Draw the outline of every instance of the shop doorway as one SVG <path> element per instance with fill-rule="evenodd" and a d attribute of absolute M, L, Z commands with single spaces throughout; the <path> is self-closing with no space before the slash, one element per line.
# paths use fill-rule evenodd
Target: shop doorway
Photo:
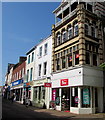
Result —
<path fill-rule="evenodd" d="M 97 114 L 98 112 L 98 95 L 97 88 L 95 88 L 95 108 Z"/>
<path fill-rule="evenodd" d="M 69 110 L 70 110 L 70 88 L 62 88 L 62 92 L 61 101 L 61 109 L 62 111 Z"/>

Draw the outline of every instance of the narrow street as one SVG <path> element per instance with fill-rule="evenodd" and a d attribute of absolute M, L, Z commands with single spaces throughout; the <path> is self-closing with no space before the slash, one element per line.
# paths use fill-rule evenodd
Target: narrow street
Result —
<path fill-rule="evenodd" d="M 105 114 L 87 115 L 78 115 L 69 113 L 61 112 L 55 110 L 51 110 L 41 109 L 30 106 L 27 109 L 24 105 L 16 103 L 17 102 L 11 103 L 11 101 L 4 99 L 2 101 L 2 120 L 7 119 L 5 120 L 11 119 L 15 120 L 16 119 L 20 120 L 20 119 L 24 120 L 22 119 L 31 120 L 43 119 L 47 120 L 45 119 L 52 120 L 58 120 L 56 119 L 63 120 L 61 119 L 66 120 L 105 120 L 103 119 L 104 115 Z"/>

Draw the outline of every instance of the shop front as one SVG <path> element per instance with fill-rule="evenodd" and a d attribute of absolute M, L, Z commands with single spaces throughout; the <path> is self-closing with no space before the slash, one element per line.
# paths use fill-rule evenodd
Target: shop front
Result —
<path fill-rule="evenodd" d="M 23 80 L 22 79 L 12 82 L 11 93 L 15 93 L 15 101 L 22 102 L 23 101 L 22 96 L 23 98 Z"/>
<path fill-rule="evenodd" d="M 31 97 L 32 93 L 31 95 L 31 90 L 33 85 L 33 81 L 28 82 L 24 83 L 24 93 L 25 99 L 27 97 L 32 101 Z"/>
<path fill-rule="evenodd" d="M 43 79 L 43 80 L 34 81 L 33 90 L 33 101 L 32 102 L 33 106 L 34 106 L 42 108 L 49 108 L 49 102 L 51 98 L 51 93 L 50 95 L 51 91 L 50 93 L 51 89 L 51 85 L 48 83 L 48 80 L 47 79 Z M 45 84 L 47 83 L 49 84 Z"/>
<path fill-rule="evenodd" d="M 81 68 L 78 69 L 69 71 L 55 74 L 53 74 L 52 81 L 52 100 L 55 104 L 55 108 L 56 110 L 65 111 L 70 111 L 71 113 L 84 114 L 89 114 L 98 112 L 102 112 L 103 110 L 103 93 L 102 80 L 101 71 L 96 71 L 91 70 L 91 72 L 89 71 L 90 75 L 89 78 L 86 76 L 83 77 L 83 69 Z M 95 78 L 91 77 L 91 74 L 93 74 L 95 76 L 97 72 L 98 76 L 94 77 Z M 94 82 L 95 79 L 97 79 L 97 82 Z M 85 70 L 88 71 L 88 69 Z M 100 72 L 100 74 L 98 73 L 99 72 Z M 94 74 L 93 73 L 94 71 Z"/>

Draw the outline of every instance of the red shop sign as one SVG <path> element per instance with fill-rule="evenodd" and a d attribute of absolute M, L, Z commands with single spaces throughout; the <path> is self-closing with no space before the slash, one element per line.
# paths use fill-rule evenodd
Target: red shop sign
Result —
<path fill-rule="evenodd" d="M 51 87 L 51 83 L 44 83 L 44 87 Z"/>
<path fill-rule="evenodd" d="M 68 85 L 68 79 L 61 79 L 60 84 L 61 86 L 65 86 Z"/>

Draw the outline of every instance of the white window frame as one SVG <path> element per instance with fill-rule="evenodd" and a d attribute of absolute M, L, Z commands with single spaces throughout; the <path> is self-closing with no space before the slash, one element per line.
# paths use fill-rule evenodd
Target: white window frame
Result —
<path fill-rule="evenodd" d="M 47 66 L 47 62 L 45 62 L 44 62 L 43 66 L 43 75 L 45 75 L 47 74 Z M 46 67 L 45 69 L 45 63 L 46 63 Z M 46 73 L 46 74 L 44 74 L 45 72 L 46 69 Z"/>
<path fill-rule="evenodd" d="M 38 66 L 38 76 L 40 77 L 41 76 L 41 72 L 42 65 L 40 63 Z M 39 67 L 40 65 L 41 67 Z M 40 68 L 40 69 L 39 70 L 39 68 Z"/>
<path fill-rule="evenodd" d="M 59 33 L 57 36 L 57 44 L 58 46 L 61 42 L 61 35 Z"/>
<path fill-rule="evenodd" d="M 43 46 L 39 47 L 39 55 L 41 58 L 42 54 L 42 47 Z"/>
<path fill-rule="evenodd" d="M 47 55 L 48 51 L 48 44 L 47 42 L 44 46 L 44 55 Z M 47 48 L 46 46 L 47 44 Z"/>
<path fill-rule="evenodd" d="M 62 36 L 62 42 L 65 42 L 66 40 L 66 31 L 63 31 Z M 65 36 L 65 37 L 64 38 L 64 36 Z"/>
<path fill-rule="evenodd" d="M 72 38 L 73 34 L 72 27 L 68 28 L 68 39 Z M 71 37 L 70 34 L 70 30 L 71 32 Z"/>
<path fill-rule="evenodd" d="M 79 33 L 79 27 L 77 31 L 76 28 L 78 25 L 78 24 L 77 22 L 74 26 L 74 36 L 79 35 L 75 33 L 78 31 Z"/>

